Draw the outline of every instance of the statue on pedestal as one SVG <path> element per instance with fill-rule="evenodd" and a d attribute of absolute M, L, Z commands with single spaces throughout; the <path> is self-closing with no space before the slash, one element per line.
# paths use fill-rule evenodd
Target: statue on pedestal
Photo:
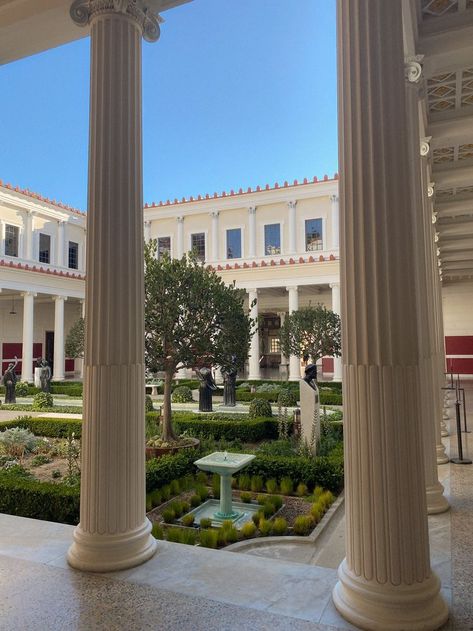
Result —
<path fill-rule="evenodd" d="M 51 369 L 47 360 L 43 358 L 41 361 L 40 366 L 41 370 L 40 375 L 41 391 L 50 393 L 51 389 Z"/>
<path fill-rule="evenodd" d="M 18 360 L 15 356 L 15 361 L 10 363 L 8 367 L 3 376 L 2 381 L 5 386 L 5 404 L 15 404 L 16 400 L 15 385 L 16 385 L 17 377 L 15 372 L 15 368 L 18 363 Z"/>
<path fill-rule="evenodd" d="M 300 411 L 301 433 L 302 440 L 306 443 L 312 453 L 315 455 L 317 450 L 317 446 L 320 440 L 320 407 L 319 390 L 317 384 L 317 366 L 314 364 L 309 364 L 305 369 L 305 373 L 304 377 L 300 382 Z"/>
<path fill-rule="evenodd" d="M 229 406 L 234 407 L 236 404 L 236 382 L 237 372 L 236 367 L 228 370 L 223 371 L 224 385 L 223 406 Z"/>
<path fill-rule="evenodd" d="M 212 403 L 212 392 L 218 389 L 213 379 L 211 370 L 205 367 L 204 368 L 195 370 L 196 373 L 200 380 L 199 391 L 199 411 L 204 412 L 213 412 Z"/>

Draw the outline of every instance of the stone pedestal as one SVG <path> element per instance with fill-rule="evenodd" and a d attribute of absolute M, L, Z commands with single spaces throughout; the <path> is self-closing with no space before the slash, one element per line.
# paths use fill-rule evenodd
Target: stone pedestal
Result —
<path fill-rule="evenodd" d="M 148 560 L 157 548 L 145 510 L 144 343 L 144 288 L 141 105 L 141 36 L 157 40 L 159 29 L 156 19 L 134 2 L 79 2 L 72 4 L 71 13 L 77 24 L 91 24 L 91 65 L 89 186 L 87 224 L 86 331 L 84 392 L 84 424 L 82 440 L 81 520 L 74 532 L 74 541 L 68 553 L 68 562 L 80 570 L 103 572 L 128 568 Z"/>
<path fill-rule="evenodd" d="M 346 523 L 346 557 L 339 569 L 339 581 L 333 591 L 334 604 L 345 618 L 358 627 L 374 631 L 436 629 L 447 620 L 448 610 L 440 594 L 440 582 L 430 568 L 421 413 L 415 271 L 414 210 L 409 188 L 408 147 L 401 2 L 352 0 L 338 2 L 339 152 L 340 160 L 341 280 L 344 404 Z"/>
<path fill-rule="evenodd" d="M 315 447 L 319 444 L 320 438 L 320 400 L 318 390 L 314 390 L 307 382 L 301 379 L 300 384 L 300 413 L 301 435 L 303 442 L 312 447 L 314 442 L 314 456 L 315 454 Z"/>

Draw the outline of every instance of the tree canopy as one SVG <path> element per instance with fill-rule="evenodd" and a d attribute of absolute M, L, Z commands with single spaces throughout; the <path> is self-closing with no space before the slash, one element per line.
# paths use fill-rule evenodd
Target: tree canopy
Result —
<path fill-rule="evenodd" d="M 281 347 L 283 354 L 302 356 L 314 362 L 325 356 L 341 356 L 341 324 L 340 317 L 332 311 L 327 309 L 322 305 L 303 307 L 286 317 L 281 332 Z"/>
<path fill-rule="evenodd" d="M 65 356 L 71 358 L 84 358 L 85 323 L 84 319 L 81 316 L 72 326 L 66 338 L 65 345 Z"/>

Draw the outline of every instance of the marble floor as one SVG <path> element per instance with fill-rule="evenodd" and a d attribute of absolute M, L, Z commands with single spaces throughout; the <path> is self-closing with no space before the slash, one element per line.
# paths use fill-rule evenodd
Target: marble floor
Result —
<path fill-rule="evenodd" d="M 160 542 L 156 556 L 138 568 L 105 575 L 95 575 L 78 572 L 66 566 L 65 555 L 71 540 L 72 527 L 0 514 L 0 631 L 119 630 L 133 631 L 153 629 L 170 631 L 281 630 L 302 631 L 356 629 L 340 617 L 331 602 L 331 591 L 336 581 L 336 568 L 344 554 L 343 514 L 334 521 L 333 527 L 308 555 L 306 545 L 255 550 L 250 554 L 211 550 Z M 451 616 L 444 630 L 464 631 L 473 630 L 473 465 L 446 464 L 438 469 L 452 508 L 451 512 L 429 518 L 432 565 L 441 578 L 444 596 L 450 604 Z M 466 383 L 469 425 L 473 427 L 473 382 Z M 464 434 L 464 452 L 473 455 L 473 434 Z M 456 451 L 456 437 L 452 436 L 452 456 Z"/>

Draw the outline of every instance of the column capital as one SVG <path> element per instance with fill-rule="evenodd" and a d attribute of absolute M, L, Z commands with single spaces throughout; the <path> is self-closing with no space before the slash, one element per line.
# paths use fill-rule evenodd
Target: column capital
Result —
<path fill-rule="evenodd" d="M 150 221 L 152 220 L 145 220 L 144 222 L 144 226 L 149 228 L 150 227 L 152 222 Z"/>
<path fill-rule="evenodd" d="M 298 292 L 299 288 L 298 286 L 286 286 L 286 291 L 291 292 Z"/>
<path fill-rule="evenodd" d="M 158 40 L 160 35 L 160 28 L 159 24 L 164 21 L 161 17 L 153 8 L 154 3 L 148 0 L 75 0 L 72 4 L 70 10 L 70 14 L 74 23 L 79 26 L 86 26 L 91 23 L 93 19 L 101 15 L 113 13 L 120 16 L 120 14 L 133 21 L 140 27 L 144 39 L 149 42 L 154 42 Z"/>
<path fill-rule="evenodd" d="M 339 196 L 335 194 L 331 194 L 333 195 L 330 195 L 330 201 L 333 203 L 335 203 L 339 201 Z"/>
<path fill-rule="evenodd" d="M 259 289 L 255 288 L 256 289 L 246 289 L 247 294 L 253 294 L 258 295 Z"/>
<path fill-rule="evenodd" d="M 58 225 L 62 227 L 69 222 L 67 221 L 69 220 L 61 218 L 63 219 L 58 219 L 57 221 Z"/>
<path fill-rule="evenodd" d="M 252 215 L 256 214 L 256 206 L 249 206 L 248 208 L 248 212 L 251 216 Z"/>
<path fill-rule="evenodd" d="M 334 283 L 330 283 L 329 286 L 331 289 L 335 288 L 339 288 L 340 286 L 340 282 L 332 282 Z"/>
<path fill-rule="evenodd" d="M 287 203 L 288 208 L 293 209 L 295 209 L 297 205 L 297 200 L 289 200 Z"/>
<path fill-rule="evenodd" d="M 53 295 L 52 298 L 54 302 L 62 300 L 63 301 L 67 301 L 68 297 L 67 296 L 57 295 Z"/>
<path fill-rule="evenodd" d="M 36 292 L 28 291 L 24 291 L 26 292 L 22 292 L 21 295 L 23 297 L 33 297 L 33 298 L 37 296 L 37 294 Z"/>
<path fill-rule="evenodd" d="M 218 218 L 220 213 L 219 211 L 210 211 L 210 216 L 214 219 Z"/>
<path fill-rule="evenodd" d="M 429 155 L 430 151 L 430 142 L 432 138 L 432 136 L 428 136 L 420 139 L 420 156 L 422 157 L 426 157 Z"/>
<path fill-rule="evenodd" d="M 405 76 L 406 80 L 410 83 L 417 84 L 421 81 L 423 74 L 423 68 L 422 63 L 425 55 L 414 55 L 416 56 L 405 57 Z"/>
<path fill-rule="evenodd" d="M 184 220 L 184 216 L 177 216 L 176 219 L 178 223 L 179 224 L 183 224 Z"/>

